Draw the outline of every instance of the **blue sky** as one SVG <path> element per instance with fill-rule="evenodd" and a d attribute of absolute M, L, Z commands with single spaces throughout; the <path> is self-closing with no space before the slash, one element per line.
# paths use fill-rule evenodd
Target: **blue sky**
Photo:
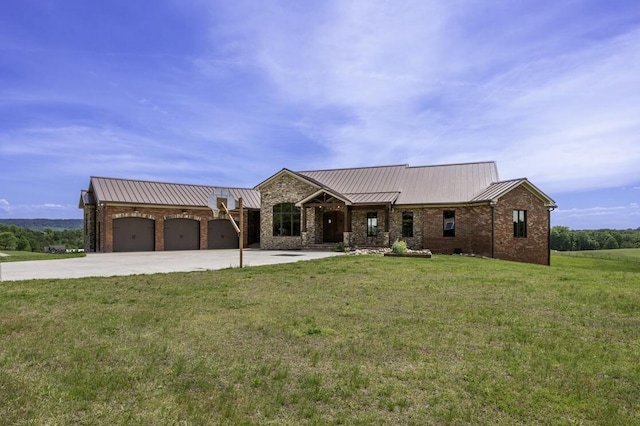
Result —
<path fill-rule="evenodd" d="M 296 170 L 400 164 L 421 165 L 496 160 L 502 179 L 527 177 L 560 205 L 552 214 L 552 224 L 580 228 L 640 228 L 640 7 L 637 0 L 539 2 L 535 1 L 308 1 L 120 0 L 5 0 L 0 3 L 0 218 L 82 218 L 77 202 L 91 175 L 213 185 L 252 187 L 284 167 Z"/>

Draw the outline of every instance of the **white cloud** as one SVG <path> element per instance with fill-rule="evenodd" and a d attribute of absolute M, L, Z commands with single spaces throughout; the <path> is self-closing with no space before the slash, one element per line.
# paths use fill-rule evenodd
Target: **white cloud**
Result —
<path fill-rule="evenodd" d="M 589 33 L 601 31 L 612 19 L 591 20 L 588 26 L 566 23 L 567 14 L 575 13 L 561 4 L 541 11 L 532 4 L 509 5 L 415 2 L 401 4 L 365 1 L 326 3 L 318 10 L 263 6 L 265 19 L 255 26 L 255 15 L 248 30 L 256 43 L 254 49 L 243 50 L 264 70 L 277 89 L 281 99 L 297 106 L 300 111 L 299 129 L 332 151 L 325 163 L 339 166 L 403 162 L 415 164 L 496 159 L 505 178 L 526 176 L 552 191 L 621 185 L 635 178 L 636 165 L 640 163 L 640 145 L 636 139 L 640 131 L 640 73 L 640 30 L 621 30 L 619 35 L 595 39 Z M 510 20 L 515 15 L 528 17 L 517 21 Z M 493 19 L 489 24 L 482 21 L 490 14 Z"/>
<path fill-rule="evenodd" d="M 596 206 L 592 207 L 564 209 L 560 208 L 552 212 L 552 226 L 559 225 L 568 226 L 574 229 L 595 229 L 608 228 L 617 229 L 636 228 L 640 227 L 640 222 L 629 219 L 631 218 L 640 217 L 640 206 L 636 203 L 632 203 L 627 206 Z"/>

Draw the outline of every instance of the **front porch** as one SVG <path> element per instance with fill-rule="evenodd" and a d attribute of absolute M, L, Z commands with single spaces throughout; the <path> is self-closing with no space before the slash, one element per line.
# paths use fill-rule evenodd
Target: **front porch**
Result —
<path fill-rule="evenodd" d="M 301 230 L 302 248 L 310 250 L 325 249 L 329 247 L 333 248 L 341 242 L 346 247 L 354 248 L 359 247 L 389 247 L 391 243 L 389 227 L 391 212 L 391 204 L 375 204 L 363 206 L 361 205 L 355 206 L 348 200 L 330 193 L 323 191 L 296 204 L 301 210 Z"/>

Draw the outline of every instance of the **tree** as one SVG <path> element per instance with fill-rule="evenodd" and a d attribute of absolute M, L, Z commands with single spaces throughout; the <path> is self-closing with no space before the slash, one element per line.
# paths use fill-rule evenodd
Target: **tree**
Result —
<path fill-rule="evenodd" d="M 568 227 L 560 226 L 554 226 L 551 230 L 551 248 L 554 250 L 568 251 L 573 249 L 573 242 L 572 233 Z"/>
<path fill-rule="evenodd" d="M 8 249 L 12 249 L 12 250 L 16 248 L 18 244 L 18 240 L 12 232 L 4 231 L 6 232 L 0 232 L 0 248 Z"/>

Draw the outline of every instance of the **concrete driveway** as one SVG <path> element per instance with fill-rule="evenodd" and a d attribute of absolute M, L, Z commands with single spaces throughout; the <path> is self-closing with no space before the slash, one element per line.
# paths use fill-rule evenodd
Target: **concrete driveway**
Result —
<path fill-rule="evenodd" d="M 239 250 L 227 250 L 170 251 L 162 252 L 102 253 L 90 253 L 85 257 L 64 259 L 0 263 L 0 281 L 7 281 L 37 279 L 77 278 L 95 276 L 115 276 L 143 274 L 214 270 L 239 266 Z M 244 249 L 243 254 L 243 263 L 245 267 L 273 264 L 287 263 L 336 256 L 342 253 L 330 252 L 276 251 L 253 249 Z"/>

